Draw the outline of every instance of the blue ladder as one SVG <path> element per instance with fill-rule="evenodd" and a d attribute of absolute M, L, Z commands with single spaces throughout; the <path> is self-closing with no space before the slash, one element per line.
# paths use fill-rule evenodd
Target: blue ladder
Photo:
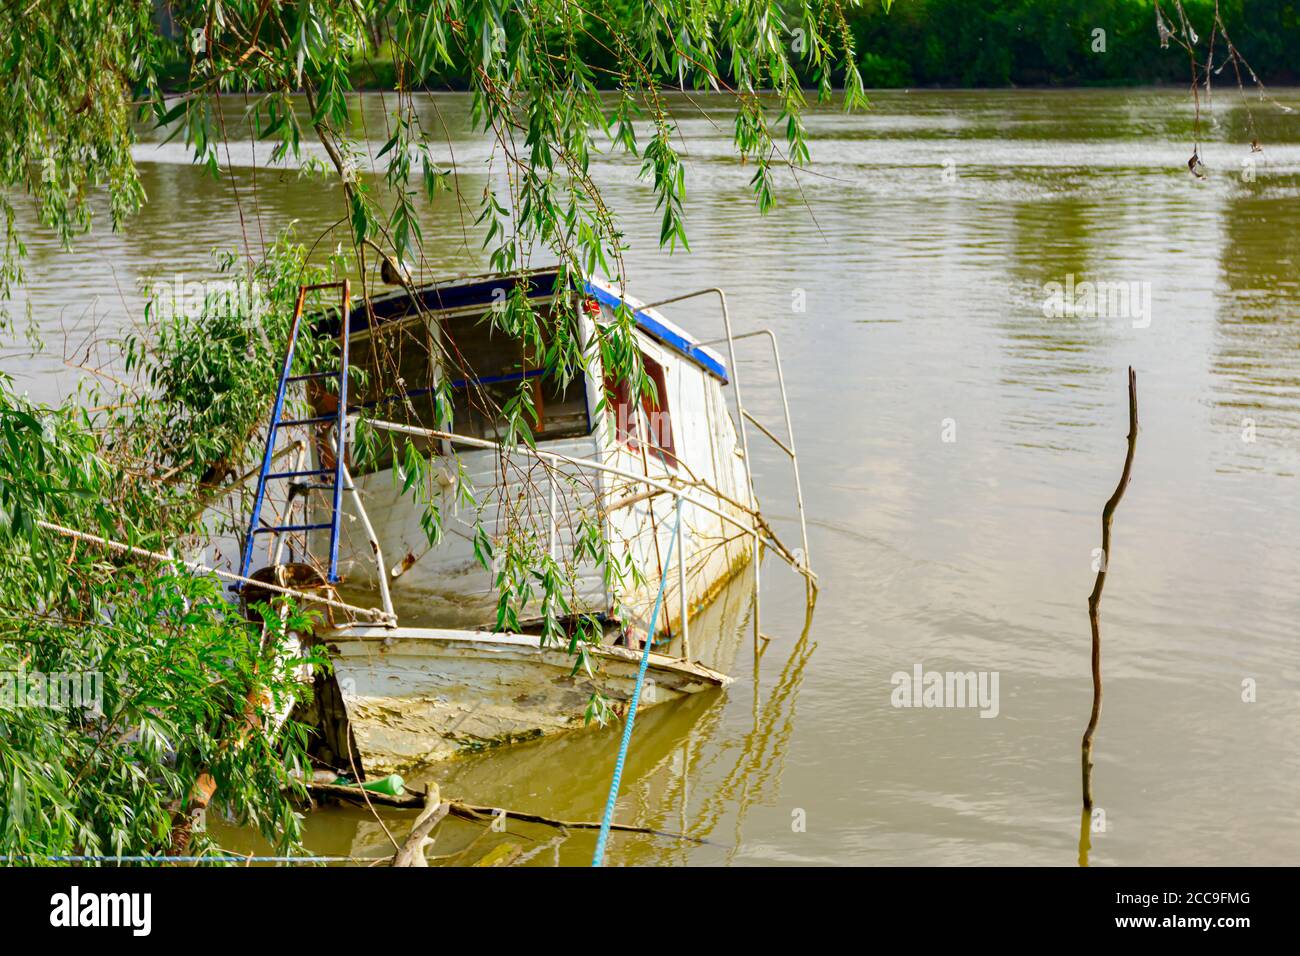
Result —
<path fill-rule="evenodd" d="M 285 357 L 272 411 L 240 573 L 241 577 L 249 576 L 257 535 L 272 535 L 267 554 L 273 553 L 274 537 L 282 534 L 330 529 L 329 583 L 338 583 L 338 550 L 345 453 L 350 330 L 350 281 L 344 281 L 300 287 L 288 339 Z M 307 292 L 334 288 L 342 288 L 340 344 L 340 364 L 337 370 L 294 375 L 291 371 Z M 328 522 L 311 523 L 309 515 L 304 514 L 304 523 L 262 527 L 261 517 L 268 480 L 332 476 L 332 483 L 307 487 L 312 490 L 328 490 L 332 492 L 332 511 Z M 335 424 L 334 468 L 271 472 L 278 431 L 283 428 L 331 423 Z M 339 383 L 338 408 L 335 414 L 299 419 L 282 419 L 287 386 L 292 383 L 337 377 Z"/>

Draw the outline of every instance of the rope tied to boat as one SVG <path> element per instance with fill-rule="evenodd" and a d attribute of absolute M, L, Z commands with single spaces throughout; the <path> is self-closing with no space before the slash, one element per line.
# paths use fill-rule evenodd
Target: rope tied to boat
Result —
<path fill-rule="evenodd" d="M 628 710 L 605 809 L 592 862 L 593 868 L 602 866 L 620 788 L 622 775 L 629 748 L 639 702 L 647 671 L 658 616 L 662 606 L 670 567 L 682 514 L 682 497 L 679 493 L 676 498 L 674 525 L 663 564 L 664 568 L 644 645 L 636 681 Z"/>

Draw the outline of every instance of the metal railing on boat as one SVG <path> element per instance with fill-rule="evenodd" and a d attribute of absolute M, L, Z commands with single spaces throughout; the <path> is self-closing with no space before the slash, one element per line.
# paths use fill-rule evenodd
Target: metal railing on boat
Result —
<path fill-rule="evenodd" d="M 778 345 L 774 332 L 770 329 L 761 329 L 733 337 L 733 341 L 758 337 L 767 337 L 771 345 L 783 409 L 787 438 L 784 442 L 756 418 L 746 409 L 740 408 L 740 416 L 752 424 L 791 460 L 802 543 L 802 566 L 811 574 L 806 516 L 792 422 Z M 809 577 L 810 586 L 815 587 L 816 575 Z"/>
<path fill-rule="evenodd" d="M 718 295 L 725 333 L 723 338 L 699 344 L 705 346 L 727 342 L 729 369 L 737 406 L 737 427 L 740 433 L 751 497 L 757 501 L 745 421 L 753 424 L 791 459 L 802 542 L 801 563 L 795 568 L 806 577 L 810 602 L 817 589 L 816 575 L 811 571 L 807 527 L 797 455 L 794 446 L 794 435 L 779 350 L 775 335 L 770 328 L 734 335 L 725 292 L 719 287 L 710 287 L 664 299 L 639 307 L 644 311 L 706 295 Z M 767 336 L 771 344 L 787 431 L 788 441 L 783 443 L 744 408 L 735 342 L 757 336 Z M 756 552 L 755 557 L 755 611 L 754 628 L 756 638 L 759 632 L 758 600 L 760 589 L 760 577 Z"/>
<path fill-rule="evenodd" d="M 523 444 L 507 447 L 497 442 L 449 432 L 375 419 L 367 419 L 367 425 L 372 428 L 411 436 L 436 439 L 476 448 L 507 453 L 515 453 L 560 465 L 609 474 L 629 482 L 642 484 L 673 497 L 675 503 L 679 499 L 728 522 L 754 538 L 755 558 L 762 543 L 769 543 L 775 552 L 784 556 L 787 550 L 773 539 L 764 536 L 756 524 L 745 521 L 728 511 L 668 482 L 600 461 L 575 457 L 531 447 Z M 683 657 L 689 658 L 689 619 L 681 524 L 675 533 L 677 543 L 678 571 L 683 641 Z M 745 511 L 753 518 L 754 512 L 728 500 L 732 506 Z M 800 573 L 809 574 L 806 568 L 795 566 Z M 554 505 L 552 497 L 552 519 L 554 524 Z M 716 491 L 710 491 L 716 496 L 723 500 Z M 550 485 L 554 494 L 554 481 Z"/>

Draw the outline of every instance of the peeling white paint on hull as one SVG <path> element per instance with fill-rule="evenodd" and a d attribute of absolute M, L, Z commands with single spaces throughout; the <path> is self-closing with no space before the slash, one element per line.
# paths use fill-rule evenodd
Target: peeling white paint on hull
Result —
<path fill-rule="evenodd" d="M 565 648 L 541 648 L 538 637 L 458 630 L 368 627 L 353 627 L 325 636 L 335 667 L 335 674 L 366 776 L 398 772 L 452 756 L 585 727 L 583 714 L 592 692 L 599 689 L 621 711 L 633 693 L 640 655 L 626 648 L 605 646 L 595 649 L 596 675 L 571 675 L 573 660 Z M 732 679 L 706 667 L 652 654 L 640 707 L 650 707 L 702 691 L 726 686 Z"/>

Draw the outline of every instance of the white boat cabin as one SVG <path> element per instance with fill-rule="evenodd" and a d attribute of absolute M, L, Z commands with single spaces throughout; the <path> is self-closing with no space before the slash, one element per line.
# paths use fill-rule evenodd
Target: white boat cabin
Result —
<path fill-rule="evenodd" d="M 367 515 L 345 496 L 339 533 L 339 594 L 372 603 L 383 573 L 402 625 L 435 628 L 490 628 L 498 625 L 497 567 L 484 568 L 475 528 L 480 524 L 498 555 L 510 536 L 532 553 L 549 553 L 562 571 L 568 613 L 601 613 L 610 622 L 610 642 L 640 644 L 619 634 L 626 624 L 644 633 L 662 578 L 667 584 L 655 634 L 666 655 L 689 656 L 679 637 L 682 615 L 707 604 L 756 555 L 752 485 L 725 395 L 729 373 L 724 358 L 659 313 L 598 279 L 588 279 L 577 308 L 556 309 L 589 354 L 589 371 L 547 372 L 544 350 L 554 345 L 548 337 L 529 346 L 501 328 L 503 305 L 522 281 L 537 313 L 555 310 L 556 272 L 541 270 L 518 279 L 501 276 L 461 279 L 388 294 L 350 309 L 349 405 L 374 433 L 370 458 L 350 447 L 346 460 Z M 633 396 L 626 383 L 605 375 L 593 342 L 599 324 L 612 322 L 624 302 L 635 314 L 637 348 L 656 395 Z M 505 406 L 524 400 L 535 412 L 535 454 L 523 445 L 505 451 Z M 432 461 L 431 475 L 407 489 L 402 458 L 407 440 Z M 622 574 L 613 573 L 585 547 L 594 528 L 603 530 Z M 323 426 L 314 451 L 316 468 L 332 468 L 331 426 Z M 675 524 L 675 492 L 683 492 L 680 544 L 665 567 Z M 429 505 L 441 516 L 442 535 L 432 546 L 423 519 Z M 313 414 L 326 416 L 338 408 L 335 396 L 315 390 Z M 313 521 L 328 521 L 330 502 L 321 494 L 312 499 Z M 517 629 L 526 633 L 542 610 L 534 601 L 520 617 Z"/>

